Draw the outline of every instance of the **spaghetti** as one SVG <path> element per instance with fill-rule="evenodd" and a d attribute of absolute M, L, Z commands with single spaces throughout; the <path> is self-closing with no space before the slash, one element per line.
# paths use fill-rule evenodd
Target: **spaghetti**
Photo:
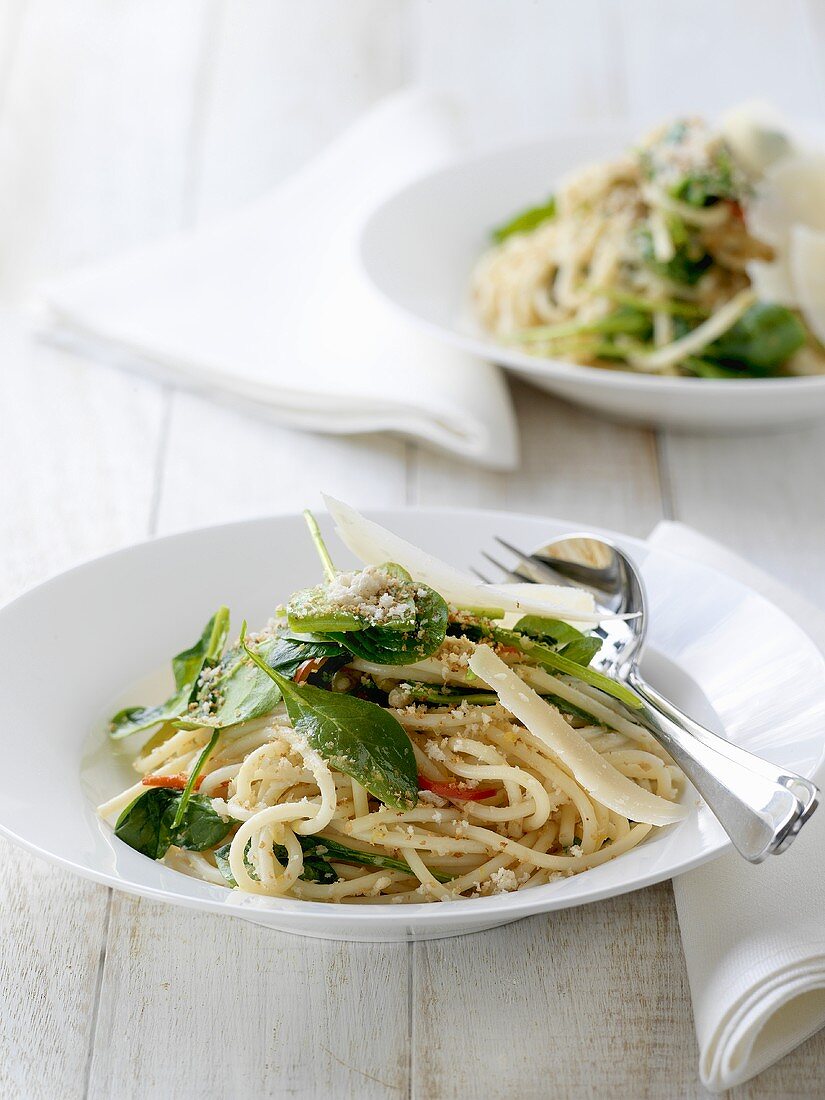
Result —
<path fill-rule="evenodd" d="M 760 179 L 740 161 L 722 135 L 711 131 L 698 119 L 683 119 L 657 128 L 635 149 L 611 161 L 589 165 L 564 179 L 552 202 L 523 213 L 494 232 L 495 245 L 480 258 L 472 277 L 473 305 L 481 325 L 501 341 L 530 354 L 564 359 L 585 365 L 663 375 L 732 378 L 810 372 L 812 361 L 825 371 L 825 353 L 796 312 L 775 303 L 758 301 L 748 273 L 751 263 L 773 261 L 775 251 L 748 229 L 748 206 Z"/>
<path fill-rule="evenodd" d="M 355 655 L 380 641 L 402 653 L 408 644 L 396 623 L 384 633 L 374 606 L 398 609 L 410 594 L 420 611 L 431 591 L 400 564 L 348 574 L 333 571 L 325 590 L 340 596 L 323 606 L 321 590 L 291 600 L 265 630 L 201 665 L 192 693 L 178 698 L 179 717 L 166 717 L 133 761 L 141 779 L 98 809 L 124 842 L 188 875 L 250 893 L 315 901 L 379 905 L 476 897 L 539 885 L 588 870 L 635 847 L 654 830 L 680 820 L 681 774 L 649 733 L 636 722 L 620 686 L 589 669 L 587 656 L 598 648 L 598 630 L 585 633 L 550 612 L 587 618 L 587 611 L 561 607 L 565 596 L 556 591 L 547 615 L 506 625 L 516 612 L 449 606 L 432 654 L 410 663 L 379 661 Z M 359 588 L 370 591 L 369 628 L 320 631 L 319 614 L 340 624 L 354 611 L 350 596 Z M 133 735 L 143 718 L 131 707 L 113 719 L 113 736 Z M 296 617 L 311 605 L 314 630 L 294 630 Z M 583 679 L 553 668 L 577 656 Z M 306 673 L 305 647 L 327 647 Z M 223 727 L 229 705 L 250 717 Z M 414 628 L 417 646 L 433 624 L 429 618 Z M 345 528 L 357 513 L 339 513 L 339 531 Z M 213 642 L 216 628 L 212 620 L 203 635 Z M 358 527 L 362 551 L 371 533 Z"/>

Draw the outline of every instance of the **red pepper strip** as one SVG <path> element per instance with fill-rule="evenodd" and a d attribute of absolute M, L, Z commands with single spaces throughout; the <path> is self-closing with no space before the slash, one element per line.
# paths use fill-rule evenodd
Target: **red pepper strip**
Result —
<path fill-rule="evenodd" d="M 745 214 L 742 206 L 739 202 L 729 199 L 728 204 L 730 208 L 732 216 L 742 222 L 745 222 Z"/>
<path fill-rule="evenodd" d="M 151 787 L 157 787 L 178 790 L 184 790 L 188 781 L 188 776 L 182 773 L 174 775 L 147 775 L 142 780 L 142 784 Z M 199 789 L 203 777 L 199 776 L 196 780 L 194 785 L 194 789 Z"/>
<path fill-rule="evenodd" d="M 479 801 L 491 797 L 497 793 L 496 789 L 474 789 L 461 787 L 456 784 L 432 780 L 420 773 L 418 779 L 419 790 L 428 790 L 442 798 L 469 801 Z"/>
<path fill-rule="evenodd" d="M 293 683 L 301 683 L 308 679 L 311 674 L 320 670 L 325 662 L 326 658 L 323 657 L 306 660 L 298 667 L 293 677 Z"/>

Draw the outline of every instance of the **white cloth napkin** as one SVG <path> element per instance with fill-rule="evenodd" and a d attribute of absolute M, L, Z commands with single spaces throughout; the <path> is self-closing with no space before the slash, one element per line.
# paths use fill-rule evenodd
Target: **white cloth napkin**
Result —
<path fill-rule="evenodd" d="M 703 1084 L 712 1091 L 722 1091 L 745 1081 L 767 1068 L 825 1025 L 825 807 L 820 807 L 792 848 L 755 868 L 736 855 L 725 856 L 673 880 L 700 1051 L 700 1073 Z M 715 542 L 680 524 L 660 523 L 649 539 L 650 544 L 707 564 L 742 581 L 782 607 L 825 649 L 825 614 Z"/>
<path fill-rule="evenodd" d="M 460 148 L 458 118 L 449 100 L 435 93 L 414 90 L 391 97 L 365 115 L 314 160 L 266 196 L 220 222 L 148 246 L 53 281 L 41 290 L 46 308 L 46 335 L 77 351 L 251 408 L 278 422 L 303 429 L 339 433 L 393 430 L 498 469 L 514 468 L 518 460 L 517 430 L 509 393 L 500 370 L 418 331 L 373 294 L 359 270 L 355 247 L 358 227 L 369 210 L 399 187 L 445 162 Z"/>

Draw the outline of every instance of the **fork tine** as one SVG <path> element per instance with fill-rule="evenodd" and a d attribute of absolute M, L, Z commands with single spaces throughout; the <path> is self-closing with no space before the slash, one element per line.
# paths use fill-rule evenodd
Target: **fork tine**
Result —
<path fill-rule="evenodd" d="M 482 583 L 487 584 L 492 584 L 493 582 L 483 574 L 479 570 L 474 567 L 471 567 L 471 571 Z"/>
<path fill-rule="evenodd" d="M 526 553 L 497 535 L 494 539 L 517 558 L 519 563 L 517 569 L 521 570 L 519 577 L 532 583 L 541 583 L 570 586 L 570 581 L 551 567 L 542 559 L 532 554 Z"/>
<path fill-rule="evenodd" d="M 483 557 L 503 573 L 507 581 L 513 583 L 519 583 L 524 582 L 529 583 L 533 583 L 533 578 L 527 573 L 522 571 L 510 569 L 485 551 L 481 551 Z"/>

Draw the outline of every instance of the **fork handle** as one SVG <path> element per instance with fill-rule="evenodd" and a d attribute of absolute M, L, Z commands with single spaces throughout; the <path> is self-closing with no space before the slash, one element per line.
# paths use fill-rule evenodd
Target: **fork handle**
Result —
<path fill-rule="evenodd" d="M 628 673 L 627 682 L 645 703 L 644 709 L 634 714 L 652 733 L 686 774 L 713 812 L 741 855 L 752 863 L 761 862 L 767 855 L 780 853 L 788 847 L 818 805 L 819 789 L 809 780 L 770 763 L 723 739 L 690 718 L 648 684 L 634 667 Z"/>

